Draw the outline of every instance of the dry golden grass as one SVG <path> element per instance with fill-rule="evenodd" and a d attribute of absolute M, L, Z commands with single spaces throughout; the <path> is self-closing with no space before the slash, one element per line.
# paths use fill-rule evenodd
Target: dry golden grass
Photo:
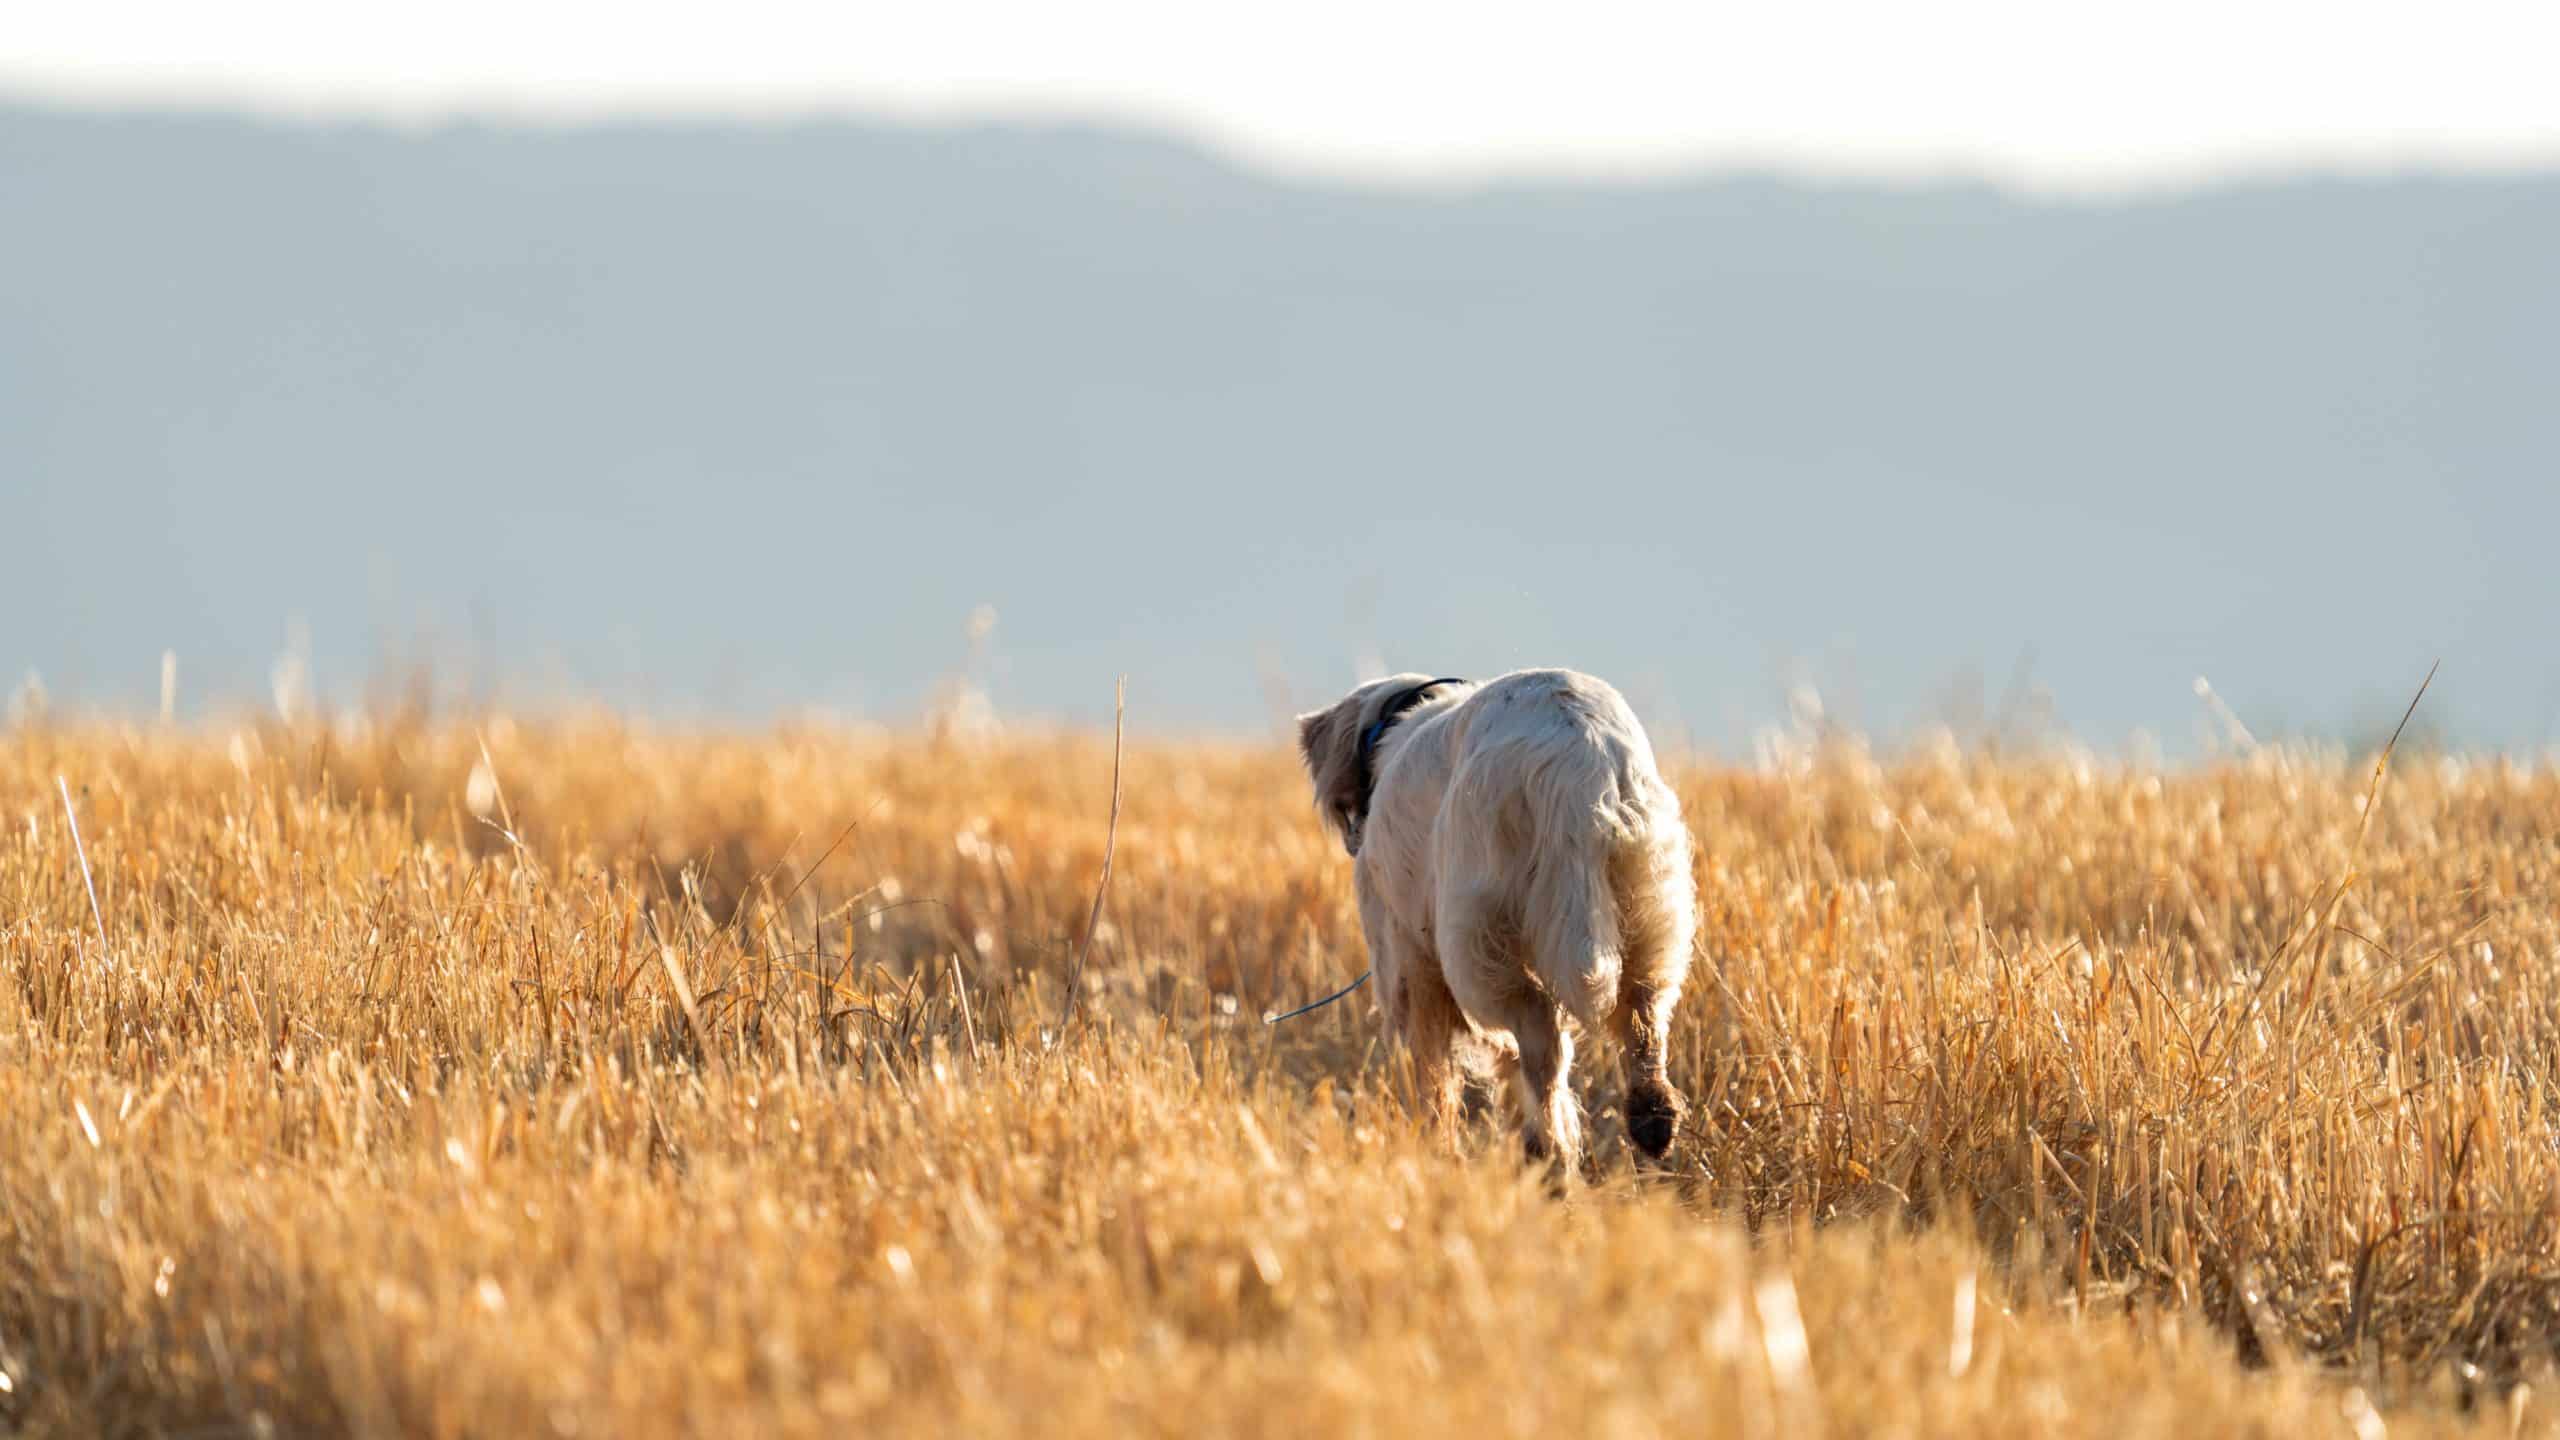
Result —
<path fill-rule="evenodd" d="M 1112 764 L 1108 740 L 1015 741 L 987 751 L 845 735 L 663 736 L 591 720 L 489 732 L 493 786 L 468 728 L 181 735 L 74 726 L 0 741 L 0 1431 L 369 1433 L 1944 1434 L 2422 1433 L 2547 1427 L 2560 1288 L 2555 1002 L 2560 783 L 2548 774 L 2403 757 L 2366 834 L 2364 766 L 2291 755 L 2185 775 L 1926 755 L 1885 769 L 1838 750 L 1785 773 L 1677 772 L 1700 849 L 1704 955 L 1677 1025 L 1673 1076 L 1699 1104 L 1674 1174 L 1637 1174 L 1614 1135 L 1611 1057 L 1588 1051 L 1594 1170 L 1556 1200 L 1489 1121 L 1454 1150 L 1417 1132 L 1365 995 L 1272 1030 L 1257 1016 L 1330 989 L 1362 966 L 1345 865 L 1279 750 L 1136 747 L 1078 1024 L 1057 1023 L 1102 857 Z M 94 914 L 56 780 L 67 779 L 96 886 Z"/>

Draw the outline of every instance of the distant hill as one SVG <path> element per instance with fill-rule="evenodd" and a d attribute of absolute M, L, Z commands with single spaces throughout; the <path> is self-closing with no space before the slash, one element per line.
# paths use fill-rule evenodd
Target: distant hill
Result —
<path fill-rule="evenodd" d="M 972 607 L 998 608 L 990 684 L 999 710 L 1095 718 L 1124 670 L 1146 727 L 1259 728 L 1279 687 L 1303 703 L 1346 683 L 1359 655 L 1442 674 L 1566 662 L 1615 677 L 1662 726 L 1726 748 L 1777 715 L 1797 661 L 1846 720 L 1888 732 L 1988 716 L 2020 673 L 2073 732 L 2108 746 L 2145 726 L 2178 750 L 2194 732 L 2200 672 L 2256 727 L 2344 734 L 2387 722 L 2432 657 L 2447 659 L 2429 714 L 2462 741 L 2536 747 L 2560 716 L 2560 178 L 2268 183 L 2110 206 L 2029 202 L 1983 188 L 1866 189 L 1750 178 L 1412 194 L 1279 183 L 1161 139 L 1070 129 L 297 127 L 210 115 L 103 116 L 0 108 L 0 687 L 31 666 L 70 701 L 146 705 L 171 647 L 189 695 L 261 693 L 290 616 L 304 616 L 324 692 L 419 655 L 528 701 L 576 693 L 679 713 L 752 715 L 807 702 L 897 718 L 961 660 Z"/>

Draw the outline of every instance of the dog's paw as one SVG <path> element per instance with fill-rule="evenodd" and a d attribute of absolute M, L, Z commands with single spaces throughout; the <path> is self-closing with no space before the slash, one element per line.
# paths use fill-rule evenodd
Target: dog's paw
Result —
<path fill-rule="evenodd" d="M 1639 1084 L 1629 1092 L 1626 1109 L 1627 1134 L 1636 1148 L 1650 1159 L 1659 1161 L 1669 1152 L 1686 1110 L 1685 1104 L 1677 1093 L 1664 1085 Z"/>

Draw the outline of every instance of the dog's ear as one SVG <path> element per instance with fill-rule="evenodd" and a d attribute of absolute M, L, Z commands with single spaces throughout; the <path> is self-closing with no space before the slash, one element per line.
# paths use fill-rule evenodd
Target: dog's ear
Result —
<path fill-rule="evenodd" d="M 1356 816 L 1359 806 L 1357 767 L 1358 695 L 1321 710 L 1298 716 L 1299 742 L 1303 760 L 1312 782 L 1318 809 L 1343 840 L 1348 851 L 1357 854 Z"/>

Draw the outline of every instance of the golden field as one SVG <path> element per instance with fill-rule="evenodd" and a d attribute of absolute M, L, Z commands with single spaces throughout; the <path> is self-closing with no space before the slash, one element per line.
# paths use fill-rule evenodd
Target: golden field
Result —
<path fill-rule="evenodd" d="M 1132 744 L 1115 825 L 1110 736 L 950 742 L 826 731 L 691 735 L 570 720 L 155 732 L 88 722 L 0 735 L 0 1433 L 1551 1435 L 2547 1433 L 2560 1415 L 2560 914 L 2560 780 L 2544 771 L 2402 754 L 2368 815 L 2373 759 L 2270 751 L 2188 772 L 1926 750 L 1885 764 L 1838 745 L 1762 771 L 1672 766 L 1699 849 L 1702 949 L 1675 1031 L 1672 1076 L 1697 1107 L 1668 1173 L 1636 1170 L 1616 1135 L 1614 1059 L 1594 1043 L 1576 1075 L 1593 1117 L 1593 1163 L 1557 1193 L 1490 1115 L 1453 1144 L 1418 1127 L 1366 994 L 1273 1028 L 1259 1019 L 1344 984 L 1364 967 L 1345 862 L 1282 748 Z"/>

